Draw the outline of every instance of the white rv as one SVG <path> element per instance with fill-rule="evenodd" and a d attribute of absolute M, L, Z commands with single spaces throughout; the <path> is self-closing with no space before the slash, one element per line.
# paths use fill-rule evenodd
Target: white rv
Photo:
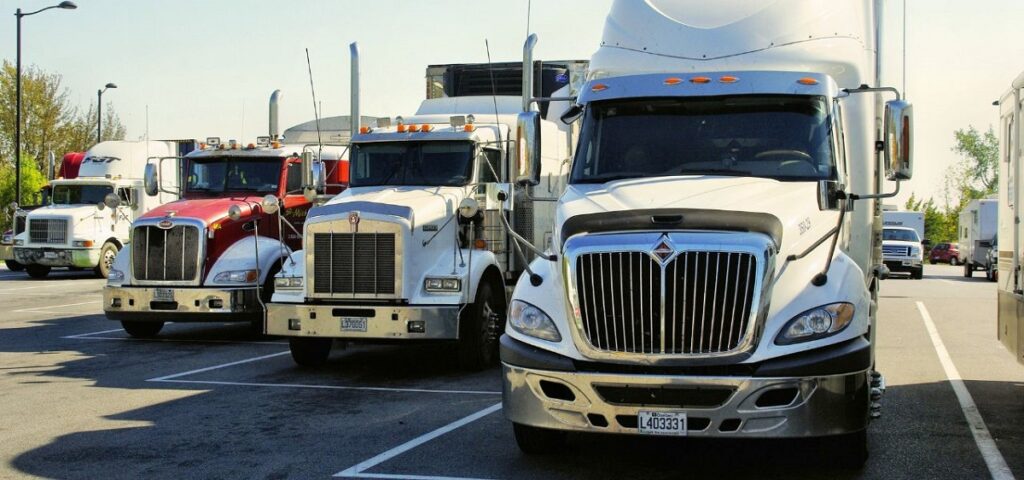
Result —
<path fill-rule="evenodd" d="M 1024 275 L 1021 270 L 1022 256 L 1024 249 L 1024 225 L 1017 221 L 1021 216 L 1022 154 L 1024 147 L 1021 137 L 1024 132 L 1022 125 L 1022 111 L 1024 107 L 1024 71 L 1011 84 L 1011 88 L 1000 98 L 1000 120 L 998 126 L 1000 144 L 998 209 L 998 235 L 1001 240 L 996 253 L 997 273 L 993 276 L 997 279 L 998 302 L 997 337 L 1016 358 L 1024 366 Z"/>
<path fill-rule="evenodd" d="M 550 453 L 563 441 L 565 431 L 731 438 L 823 437 L 836 461 L 859 466 L 866 457 L 867 422 L 878 415 L 884 382 L 875 366 L 875 327 L 881 253 L 882 218 L 877 199 L 892 197 L 911 174 L 911 109 L 895 89 L 879 85 L 881 1 L 809 2 L 792 0 L 721 3 L 691 0 L 614 1 L 600 47 L 591 59 L 589 79 L 565 120 L 579 114 L 582 126 L 565 193 L 557 203 L 551 257 L 536 259 L 531 266 L 539 281 L 521 277 L 511 299 L 505 335 L 501 339 L 503 408 L 523 452 Z"/>
<path fill-rule="evenodd" d="M 73 269 L 93 269 L 99 277 L 106 277 L 117 253 L 128 241 L 131 222 L 150 209 L 176 199 L 176 195 L 167 192 L 151 198 L 143 193 L 143 177 L 147 158 L 180 156 L 195 147 L 193 141 L 104 141 L 87 150 L 76 178 L 51 180 L 50 204 L 27 213 L 27 229 L 14 238 L 14 257 L 17 262 L 23 265 L 32 278 L 45 278 L 53 267 L 65 267 Z M 175 188 L 179 174 L 177 163 L 167 161 L 164 165 L 164 178 L 172 179 Z"/>
<path fill-rule="evenodd" d="M 504 325 L 508 286 L 513 285 L 526 265 L 522 256 L 533 252 L 516 251 L 515 236 L 534 244 L 547 244 L 553 235 L 555 201 L 563 189 L 573 139 L 571 125 L 534 116 L 530 122 L 517 123 L 524 104 L 522 96 L 533 97 L 533 92 L 553 91 L 555 97 L 569 96 L 572 72 L 569 63 L 555 64 L 536 64 L 557 86 L 544 83 L 535 91 L 531 74 L 521 85 L 522 66 L 451 65 L 441 79 L 464 78 L 460 85 L 489 85 L 491 74 L 513 79 L 494 95 L 465 95 L 454 86 L 439 84 L 438 95 L 423 102 L 415 115 L 382 120 L 374 126 L 365 125 L 351 139 L 349 189 L 308 213 L 303 232 L 303 247 L 282 264 L 271 303 L 267 305 L 266 334 L 288 337 L 293 360 L 302 365 L 321 365 L 328 357 L 334 340 L 371 342 L 388 341 L 423 341 L 456 342 L 460 364 L 472 370 L 497 362 L 498 340 Z M 518 132 L 533 132 L 543 137 L 543 145 L 530 145 L 543 153 L 543 163 L 531 163 L 535 171 L 513 161 Z M 550 102 L 548 115 L 558 117 L 556 102 Z M 357 98 L 351 118 L 359 118 Z M 433 78 L 428 73 L 428 92 Z"/>
<path fill-rule="evenodd" d="M 976 270 L 989 271 L 988 264 L 988 255 L 996 235 L 998 226 L 999 202 L 995 199 L 980 199 L 970 201 L 960 213 L 958 227 L 960 255 L 960 261 L 964 267 L 964 277 L 971 277 Z"/>

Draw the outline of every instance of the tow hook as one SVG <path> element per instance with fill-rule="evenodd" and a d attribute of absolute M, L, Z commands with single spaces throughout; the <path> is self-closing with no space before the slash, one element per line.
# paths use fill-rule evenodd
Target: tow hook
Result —
<path fill-rule="evenodd" d="M 873 420 L 881 418 L 881 405 L 880 401 L 885 391 L 885 380 L 881 373 L 873 370 L 871 373 L 870 406 L 869 417 Z"/>

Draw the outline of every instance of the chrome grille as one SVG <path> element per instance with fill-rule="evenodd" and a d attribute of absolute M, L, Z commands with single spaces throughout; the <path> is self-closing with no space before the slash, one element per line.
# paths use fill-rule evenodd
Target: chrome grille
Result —
<path fill-rule="evenodd" d="M 663 265 L 646 252 L 587 253 L 576 257 L 575 278 L 583 334 L 593 347 L 605 351 L 650 354 L 671 354 L 694 355 L 728 352 L 737 348 L 745 337 L 753 313 L 757 275 L 757 260 L 754 255 L 743 252 L 683 251 Z"/>
<path fill-rule="evenodd" d="M 134 229 L 132 237 L 132 262 L 134 278 L 139 280 L 160 281 L 195 281 L 198 272 L 200 243 L 199 229 L 191 225 L 175 225 L 167 230 L 156 226 L 139 226 Z"/>
<path fill-rule="evenodd" d="M 67 239 L 68 221 L 65 219 L 29 219 L 29 238 L 31 243 L 38 244 L 67 244 Z"/>
<path fill-rule="evenodd" d="M 354 294 L 391 295 L 395 294 L 396 251 L 395 246 L 395 233 L 314 233 L 313 238 L 313 282 L 314 293 L 327 294 Z"/>
<path fill-rule="evenodd" d="M 883 256 L 909 256 L 909 247 L 905 246 L 891 245 L 883 245 L 882 250 Z"/>

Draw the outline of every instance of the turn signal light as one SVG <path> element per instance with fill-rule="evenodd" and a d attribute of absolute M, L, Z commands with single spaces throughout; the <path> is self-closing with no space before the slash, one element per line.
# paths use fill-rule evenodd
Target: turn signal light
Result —
<path fill-rule="evenodd" d="M 487 245 L 487 242 L 483 239 L 476 239 L 474 243 L 474 247 L 481 250 L 486 249 Z"/>
<path fill-rule="evenodd" d="M 694 77 L 690 79 L 690 82 L 696 84 L 706 84 L 711 82 L 711 79 L 709 77 L 699 76 L 698 77 Z"/>
<path fill-rule="evenodd" d="M 809 77 L 803 77 L 805 78 L 800 78 L 797 82 L 804 85 L 816 85 L 819 83 L 816 79 Z"/>
<path fill-rule="evenodd" d="M 720 77 L 719 81 L 722 83 L 735 83 L 739 80 L 737 77 L 729 75 L 725 75 L 725 76 Z"/>
<path fill-rule="evenodd" d="M 601 83 L 597 83 L 597 84 L 592 85 L 591 90 L 596 93 L 596 92 L 600 92 L 608 89 L 607 85 Z"/>
<path fill-rule="evenodd" d="M 679 84 L 683 83 L 683 79 L 682 79 L 678 77 L 668 77 L 670 78 L 666 78 L 663 82 L 664 85 L 669 86 L 679 85 Z"/>

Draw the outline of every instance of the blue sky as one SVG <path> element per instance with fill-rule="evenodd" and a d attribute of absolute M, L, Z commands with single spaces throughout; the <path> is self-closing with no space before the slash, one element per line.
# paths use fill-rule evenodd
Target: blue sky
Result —
<path fill-rule="evenodd" d="M 266 101 L 273 88 L 284 92 L 281 114 L 283 127 L 311 119 L 313 113 L 303 48 L 309 48 L 317 91 L 325 116 L 348 114 L 348 43 L 358 40 L 362 53 L 362 114 L 391 115 L 412 113 L 425 93 L 424 68 L 432 63 L 486 62 L 484 39 L 489 39 L 493 61 L 519 60 L 526 29 L 526 0 L 318 0 L 173 0 L 79 0 L 77 11 L 52 10 L 23 20 L 23 59 L 26 64 L 62 74 L 74 102 L 85 108 L 103 84 L 114 81 L 120 87 L 103 95 L 112 102 L 128 129 L 128 138 L 138 138 L 145 132 L 147 104 L 151 138 L 216 137 L 250 140 L 266 131 Z M 905 192 L 940 196 L 945 169 L 957 159 L 951 151 L 953 130 L 971 124 L 984 128 L 997 122 L 997 108 L 990 106 L 1024 67 L 1024 42 L 1019 41 L 1019 23 L 1024 17 L 1024 2 L 1017 0 L 908 0 L 907 55 L 907 91 L 915 105 L 917 174 Z M 610 0 L 533 0 L 530 29 L 541 37 L 535 54 L 542 59 L 588 58 L 597 48 Z M 901 87 L 900 43 L 901 1 L 888 1 L 888 83 Z M 14 61 L 15 22 L 12 14 L 0 24 L 0 57 Z M 19 6 L 27 12 L 58 1 L 16 0 L 3 3 L 10 14 Z"/>

